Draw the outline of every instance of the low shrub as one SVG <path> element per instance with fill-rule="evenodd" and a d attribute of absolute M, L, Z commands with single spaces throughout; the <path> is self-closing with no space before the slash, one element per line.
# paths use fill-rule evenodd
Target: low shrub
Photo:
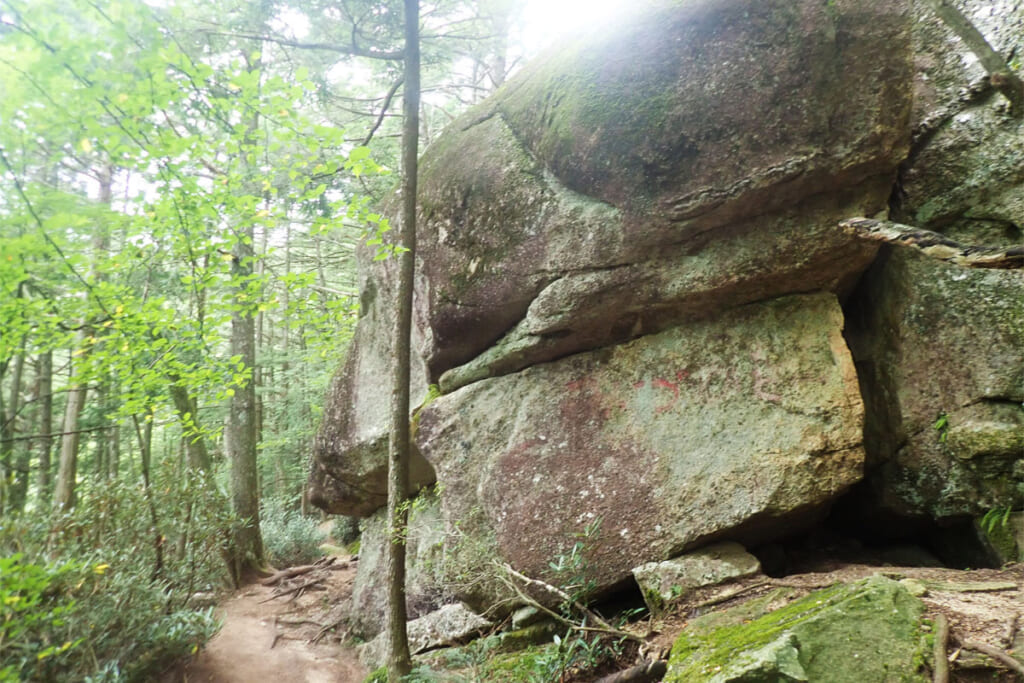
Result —
<path fill-rule="evenodd" d="M 101 490 L 85 491 L 80 505 L 68 514 L 53 516 L 40 512 L 0 520 L 0 681 L 81 681 L 96 682 L 152 680 L 163 667 L 198 650 L 220 627 L 211 609 L 196 610 L 190 605 L 194 593 L 225 585 L 226 571 L 221 556 L 226 531 L 233 522 L 224 497 L 205 479 L 186 475 L 154 485 L 147 493 L 143 486 L 111 481 Z"/>
<path fill-rule="evenodd" d="M 278 568 L 310 563 L 322 556 L 319 546 L 327 536 L 319 530 L 317 519 L 303 516 L 299 510 L 280 500 L 274 499 L 265 499 L 261 506 L 260 520 L 265 552 L 269 563 Z"/>

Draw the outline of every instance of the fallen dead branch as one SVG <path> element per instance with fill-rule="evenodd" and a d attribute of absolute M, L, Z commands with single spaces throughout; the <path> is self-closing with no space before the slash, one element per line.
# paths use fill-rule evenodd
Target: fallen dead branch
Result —
<path fill-rule="evenodd" d="M 935 618 L 934 622 L 935 628 L 935 635 L 933 653 L 933 683 L 949 683 L 949 662 L 947 653 L 949 634 L 949 630 L 948 621 L 943 614 L 938 614 Z"/>
<path fill-rule="evenodd" d="M 964 245 L 938 233 L 923 229 L 890 221 L 857 217 L 841 221 L 839 225 L 846 233 L 860 239 L 890 243 L 915 249 L 929 257 L 966 267 L 1004 269 L 1019 269 L 1024 267 L 1024 245 L 1006 248 L 981 245 Z"/>
<path fill-rule="evenodd" d="M 663 660 L 647 660 L 628 669 L 601 678 L 595 683 L 652 683 L 663 678 L 667 670 L 667 662 Z"/>
<path fill-rule="evenodd" d="M 731 589 L 696 604 L 692 606 L 692 609 L 699 609 L 717 605 L 728 601 L 747 592 L 769 585 L 777 585 L 769 580 L 762 580 L 746 585 Z"/>
<path fill-rule="evenodd" d="M 1011 670 L 1016 671 L 1019 675 L 1024 676 L 1024 665 L 1008 653 L 987 644 L 968 640 L 962 642 L 962 648 L 979 652 L 999 662 Z"/>
<path fill-rule="evenodd" d="M 320 628 L 324 627 L 322 623 L 318 621 L 310 619 L 283 619 L 278 616 L 275 620 L 275 625 L 295 626 L 312 625 Z"/>
<path fill-rule="evenodd" d="M 506 576 L 500 576 L 501 580 L 516 593 L 519 598 L 528 604 L 540 610 L 557 621 L 577 631 L 601 633 L 627 639 L 643 644 L 644 639 L 636 635 L 614 627 L 594 612 L 561 589 L 538 579 L 531 578 L 517 571 L 508 564 L 504 563 L 497 565 L 504 571 Z M 527 594 L 517 583 L 518 582 L 524 586 L 539 589 L 558 598 L 562 602 L 583 616 L 582 622 L 578 623 L 552 610 Z M 597 626 L 585 626 L 586 622 Z M 515 582 L 505 577 L 513 577 Z"/>
<path fill-rule="evenodd" d="M 929 590 L 940 592 L 956 592 L 960 593 L 979 592 L 995 592 L 1019 590 L 1020 586 L 1015 582 L 1004 581 L 990 582 L 979 581 L 975 582 L 946 582 L 926 580 L 922 582 Z"/>

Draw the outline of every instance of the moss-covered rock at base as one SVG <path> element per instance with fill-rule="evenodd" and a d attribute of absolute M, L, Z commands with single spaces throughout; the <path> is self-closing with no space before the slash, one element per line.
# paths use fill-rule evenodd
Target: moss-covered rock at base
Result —
<path fill-rule="evenodd" d="M 832 683 L 927 681 L 922 668 L 926 652 L 920 622 L 924 604 L 898 583 L 879 575 L 850 585 L 839 585 L 816 592 L 775 610 L 767 611 L 785 595 L 778 592 L 741 607 L 695 619 L 673 645 L 666 682 L 764 683 L 783 681 L 828 681 Z"/>

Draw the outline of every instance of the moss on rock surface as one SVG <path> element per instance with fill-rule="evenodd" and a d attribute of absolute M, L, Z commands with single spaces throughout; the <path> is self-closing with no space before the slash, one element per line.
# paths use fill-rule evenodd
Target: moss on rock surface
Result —
<path fill-rule="evenodd" d="M 922 672 L 926 644 L 919 625 L 924 605 L 897 582 L 879 575 L 850 585 L 839 585 L 816 592 L 780 608 L 768 611 L 786 595 L 778 592 L 736 608 L 694 620 L 673 646 L 666 682 L 691 683 L 702 681 L 749 683 L 788 681 L 829 681 L 833 683 L 850 683 L 929 680 Z"/>

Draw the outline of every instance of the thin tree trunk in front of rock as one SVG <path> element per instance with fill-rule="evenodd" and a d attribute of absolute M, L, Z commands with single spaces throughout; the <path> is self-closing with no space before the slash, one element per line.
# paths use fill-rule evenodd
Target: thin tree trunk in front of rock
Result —
<path fill-rule="evenodd" d="M 399 255 L 399 278 L 397 290 L 397 309 L 393 340 L 393 374 L 389 455 L 388 515 L 389 525 L 389 562 L 388 566 L 390 651 L 388 657 L 389 680 L 395 683 L 411 672 L 411 659 L 408 642 L 405 579 L 405 542 L 408 520 L 407 498 L 410 454 L 410 361 L 416 237 L 416 223 L 420 81 L 419 34 L 419 0 L 405 0 L 404 99 L 402 149 L 402 214 L 400 245 L 405 249 Z"/>

